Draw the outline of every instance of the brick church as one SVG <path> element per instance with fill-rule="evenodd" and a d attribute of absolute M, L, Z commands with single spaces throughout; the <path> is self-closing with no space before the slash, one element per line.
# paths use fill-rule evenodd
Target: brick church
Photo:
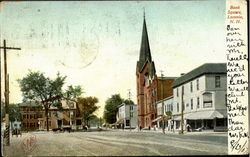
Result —
<path fill-rule="evenodd" d="M 173 95 L 172 83 L 177 78 L 173 77 L 157 77 L 156 72 L 154 61 L 152 60 L 149 42 L 147 28 L 146 24 L 145 15 L 144 16 L 141 43 L 139 61 L 137 61 L 136 71 L 137 91 L 138 116 L 138 127 L 144 128 L 148 128 L 152 127 L 157 124 L 155 123 L 157 122 L 152 122 L 153 120 L 157 118 L 156 102 L 163 99 Z"/>

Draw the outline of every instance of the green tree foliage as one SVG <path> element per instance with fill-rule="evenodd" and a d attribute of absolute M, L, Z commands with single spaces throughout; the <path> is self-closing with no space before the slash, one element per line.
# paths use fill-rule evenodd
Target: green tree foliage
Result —
<path fill-rule="evenodd" d="M 30 71 L 27 76 L 23 78 L 18 80 L 24 100 L 25 101 L 34 101 L 38 103 L 43 105 L 45 111 L 46 119 L 48 125 L 48 112 L 50 107 L 53 106 L 57 107 L 61 107 L 61 100 L 64 99 L 70 99 L 75 98 L 75 97 L 80 95 L 82 92 L 81 88 L 78 86 L 74 87 L 70 86 L 68 88 L 64 93 L 62 89 L 62 88 L 65 82 L 66 76 L 61 76 L 59 72 L 57 75 L 55 79 L 51 79 L 48 77 L 44 77 L 44 73 L 38 72 L 32 72 Z M 49 131 L 49 126 L 47 125 L 47 131 Z"/>
<path fill-rule="evenodd" d="M 135 103 L 131 100 L 127 99 L 123 101 L 125 102 L 123 103 L 130 105 Z"/>
<path fill-rule="evenodd" d="M 172 112 L 171 111 L 167 111 L 166 114 L 168 116 L 172 116 Z"/>
<path fill-rule="evenodd" d="M 16 120 L 17 121 L 21 121 L 21 114 L 19 106 L 16 104 L 10 104 L 9 107 L 9 118 L 10 122 L 14 122 Z"/>
<path fill-rule="evenodd" d="M 111 98 L 108 98 L 105 103 L 104 114 L 104 118 L 106 122 L 107 123 L 111 124 L 116 122 L 116 114 L 118 110 L 118 106 L 124 102 L 124 99 L 121 98 L 120 94 L 114 94 L 116 95 L 112 95 Z"/>
<path fill-rule="evenodd" d="M 103 122 L 103 119 L 98 117 L 95 115 L 93 115 L 90 119 L 89 123 L 91 127 L 92 126 L 102 126 Z"/>
<path fill-rule="evenodd" d="M 98 100 L 96 97 L 79 97 L 76 99 L 77 109 L 78 111 L 80 116 L 81 116 L 83 121 L 83 125 L 88 126 L 89 126 L 89 121 L 96 116 L 93 115 L 94 112 L 98 110 L 99 106 L 97 106 Z"/>

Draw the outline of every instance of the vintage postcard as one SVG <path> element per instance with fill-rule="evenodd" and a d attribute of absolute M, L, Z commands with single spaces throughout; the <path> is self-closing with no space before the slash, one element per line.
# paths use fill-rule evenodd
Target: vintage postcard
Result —
<path fill-rule="evenodd" d="M 164 1 L 0 1 L 0 44 L 1 78 L 1 156 L 165 156 L 222 155 L 249 154 L 248 48 L 247 9 L 248 0 L 182 0 Z"/>

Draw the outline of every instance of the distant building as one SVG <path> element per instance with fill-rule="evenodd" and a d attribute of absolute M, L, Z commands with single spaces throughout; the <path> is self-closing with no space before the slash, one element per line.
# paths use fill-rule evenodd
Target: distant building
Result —
<path fill-rule="evenodd" d="M 43 114 L 42 106 L 34 102 L 30 101 L 31 102 L 24 102 L 19 104 L 21 115 L 21 129 L 24 130 L 28 131 L 33 130 L 37 130 L 39 127 L 38 122 L 38 118 L 41 118 Z"/>
<path fill-rule="evenodd" d="M 76 104 L 77 103 L 70 101 L 62 101 L 62 109 L 55 108 L 51 108 L 49 109 L 48 122 L 49 129 L 53 129 L 66 127 L 70 127 L 73 129 L 82 129 L 82 117 L 81 119 L 78 115 Z M 47 128 L 47 123 L 46 119 L 45 112 L 43 112 L 43 116 L 40 118 L 38 118 L 39 124 L 39 130 L 46 130 Z"/>
<path fill-rule="evenodd" d="M 14 120 L 16 121 L 10 122 L 11 130 L 18 129 L 18 130 L 21 129 L 21 121 L 20 121 Z"/>
<path fill-rule="evenodd" d="M 167 127 L 170 127 L 169 122 L 168 120 L 172 118 L 171 117 L 173 110 L 173 96 L 171 96 L 169 97 L 164 99 L 157 102 L 156 101 L 157 107 L 157 118 L 152 121 L 157 122 L 157 128 L 162 128 L 163 126 L 163 122 L 165 122 L 165 128 L 168 128 L 169 131 L 171 129 Z M 162 115 L 163 112 L 163 117 Z"/>
<path fill-rule="evenodd" d="M 128 129 L 130 128 L 130 121 L 131 123 L 131 128 L 136 128 L 137 126 L 137 105 L 133 104 L 128 104 L 122 103 L 122 104 L 118 106 L 118 110 L 116 118 L 117 118 L 117 123 L 116 121 L 117 128 Z"/>
<path fill-rule="evenodd" d="M 153 127 L 157 123 L 152 121 L 157 118 L 156 107 L 156 102 L 165 98 L 173 95 L 172 83 L 173 83 L 176 78 L 177 77 L 157 77 L 156 72 L 154 61 L 152 61 L 152 60 L 149 43 L 147 30 L 145 17 L 144 19 L 143 24 L 143 26 L 141 44 L 140 52 L 139 61 L 137 61 L 136 71 L 137 85 L 137 94 L 138 116 L 138 127 L 143 127 L 141 128 L 149 127 L 147 128 Z"/>
<path fill-rule="evenodd" d="M 48 121 L 49 129 L 52 129 L 66 127 L 70 127 L 73 129 L 81 129 L 82 127 L 82 118 L 79 117 L 77 109 L 75 103 L 67 101 L 62 101 L 62 109 L 60 109 L 53 107 L 50 108 L 48 114 L 49 119 Z M 46 130 L 47 128 L 47 124 L 46 120 L 45 111 L 43 108 L 43 106 L 37 103 L 33 102 L 24 102 L 19 105 L 21 114 L 21 126 L 22 130 L 28 130 L 26 131 L 35 130 Z"/>
<path fill-rule="evenodd" d="M 195 69 L 191 71 L 176 79 L 173 84 L 174 93 L 173 100 L 173 115 L 174 129 L 180 130 L 181 126 L 181 113 L 182 105 L 183 103 L 184 115 L 184 128 L 185 130 L 188 123 L 193 130 L 202 127 L 206 129 L 212 129 L 217 130 L 224 129 L 225 131 L 227 124 L 227 112 L 226 103 L 227 75 L 226 77 L 227 69 L 226 64 L 222 63 L 208 63 L 202 65 Z"/>

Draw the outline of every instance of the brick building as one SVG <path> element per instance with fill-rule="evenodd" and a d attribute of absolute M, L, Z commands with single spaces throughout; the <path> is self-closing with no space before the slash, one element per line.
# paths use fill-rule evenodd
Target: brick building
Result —
<path fill-rule="evenodd" d="M 48 126 L 49 124 L 49 129 L 60 128 L 67 126 L 69 126 L 73 129 L 81 129 L 82 127 L 82 119 L 79 115 L 76 106 L 76 104 L 71 104 L 74 105 L 70 108 L 66 102 L 67 101 L 62 101 L 62 109 L 59 109 L 51 107 L 48 114 L 49 119 Z M 19 104 L 21 115 L 21 129 L 24 130 L 28 131 L 35 130 L 46 130 L 47 126 L 45 112 L 42 106 L 37 103 L 33 102 L 25 102 L 20 104 Z"/>
<path fill-rule="evenodd" d="M 149 42 L 145 17 L 144 16 L 142 35 L 140 52 L 139 61 L 137 61 L 136 71 L 137 85 L 137 93 L 138 115 L 138 126 L 143 128 L 147 127 L 151 127 L 157 124 L 155 123 L 157 122 L 152 122 L 156 117 L 157 119 L 157 111 L 156 102 L 160 100 L 173 95 L 173 93 L 172 84 L 176 78 L 177 77 L 157 77 L 156 72 L 154 61 L 152 60 Z"/>
<path fill-rule="evenodd" d="M 38 103 L 30 102 L 24 102 L 19 104 L 21 115 L 21 129 L 26 131 L 37 130 L 39 127 L 38 122 L 38 118 L 41 118 L 43 115 L 43 111 L 41 105 L 36 104 Z"/>

